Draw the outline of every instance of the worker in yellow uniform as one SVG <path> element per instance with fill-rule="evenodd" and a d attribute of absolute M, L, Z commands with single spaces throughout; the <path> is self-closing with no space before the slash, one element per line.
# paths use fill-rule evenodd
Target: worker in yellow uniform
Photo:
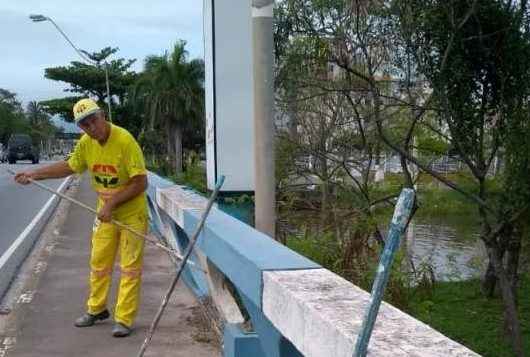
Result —
<path fill-rule="evenodd" d="M 140 233 L 145 234 L 147 230 L 147 203 L 145 195 L 147 184 L 147 175 L 142 152 L 137 142 L 128 131 L 107 121 L 103 110 L 91 99 L 82 99 L 75 104 L 73 108 L 75 122 L 85 133 L 78 142 L 68 160 L 50 164 L 33 170 L 17 173 L 15 179 L 18 183 L 29 184 L 29 179 L 38 180 L 65 177 L 74 173 L 82 173 L 88 170 L 91 178 L 91 185 L 98 194 L 97 209 L 98 213 L 93 226 L 91 255 L 90 260 L 90 292 L 87 304 L 87 312 L 75 321 L 75 327 L 91 327 L 96 321 L 106 319 L 111 316 L 107 308 L 107 300 L 110 288 L 115 256 L 119 249 L 121 274 L 114 316 L 115 323 L 111 333 L 116 337 L 124 337 L 129 335 L 139 306 L 141 275 L 144 246 L 143 239 L 111 223 L 111 218 L 119 221 Z"/>

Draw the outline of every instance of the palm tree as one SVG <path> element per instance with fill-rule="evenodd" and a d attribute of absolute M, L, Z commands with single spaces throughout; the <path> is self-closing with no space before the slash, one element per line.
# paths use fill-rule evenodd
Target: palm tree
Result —
<path fill-rule="evenodd" d="M 52 124 L 49 117 L 46 113 L 43 108 L 38 102 L 34 101 L 30 101 L 27 105 L 25 115 L 29 125 L 30 133 L 33 139 L 34 143 L 39 143 L 42 148 L 47 147 L 45 148 L 50 148 L 50 140 L 53 136 L 56 130 L 56 129 Z"/>
<path fill-rule="evenodd" d="M 48 122 L 48 117 L 39 103 L 35 101 L 30 101 L 26 108 L 26 116 L 28 120 L 30 125 L 35 128 L 39 127 Z"/>
<path fill-rule="evenodd" d="M 175 45 L 171 54 L 166 53 L 161 56 L 150 56 L 145 59 L 144 71 L 135 85 L 132 92 L 132 98 L 136 105 L 143 112 L 144 122 L 141 135 L 160 129 L 166 131 L 165 144 L 165 150 L 172 168 L 178 173 L 182 172 L 183 153 L 182 149 L 183 135 L 203 127 L 204 92 L 203 88 L 204 76 L 204 63 L 200 60 L 193 60 L 188 62 L 184 41 L 179 41 Z"/>

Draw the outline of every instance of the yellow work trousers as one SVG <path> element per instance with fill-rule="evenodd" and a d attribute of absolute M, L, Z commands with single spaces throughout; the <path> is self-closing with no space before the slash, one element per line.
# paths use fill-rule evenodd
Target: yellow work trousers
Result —
<path fill-rule="evenodd" d="M 121 273 L 118 293 L 114 316 L 115 321 L 130 327 L 133 323 L 137 313 L 140 301 L 141 273 L 143 260 L 144 240 L 130 232 L 110 223 L 103 223 L 96 219 L 93 231 L 90 264 L 91 269 L 90 276 L 90 293 L 87 304 L 89 314 L 96 314 L 105 311 L 112 278 L 112 273 L 116 254 L 119 249 L 120 257 L 120 269 Z M 121 221 L 136 231 L 145 234 L 147 230 L 147 218 L 142 215 L 135 215 Z"/>

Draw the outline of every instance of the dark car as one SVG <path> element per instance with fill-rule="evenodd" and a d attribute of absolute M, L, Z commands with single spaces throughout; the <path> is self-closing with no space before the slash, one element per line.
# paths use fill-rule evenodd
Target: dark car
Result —
<path fill-rule="evenodd" d="M 32 141 L 30 136 L 26 134 L 13 134 L 10 138 L 8 142 L 7 151 L 7 159 L 10 164 L 15 164 L 17 160 L 30 160 L 33 164 L 37 164 L 39 161 L 39 152 L 37 148 L 32 145 Z"/>

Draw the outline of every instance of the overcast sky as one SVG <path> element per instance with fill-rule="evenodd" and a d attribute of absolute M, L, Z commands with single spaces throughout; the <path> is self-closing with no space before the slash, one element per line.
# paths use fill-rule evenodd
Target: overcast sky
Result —
<path fill-rule="evenodd" d="M 203 57 L 202 10 L 202 0 L 101 0 L 83 1 L 61 0 L 0 0 L 0 86 L 18 94 L 18 98 L 25 103 L 31 100 L 41 100 L 55 98 L 66 95 L 62 90 L 66 87 L 57 82 L 44 79 L 44 68 L 68 64 L 71 60 L 80 60 L 73 50 L 49 22 L 33 23 L 27 18 L 31 14 L 43 14 L 53 19 L 78 47 L 90 52 L 97 51 L 107 46 L 119 47 L 119 51 L 113 57 L 136 58 L 137 62 L 133 70 L 140 71 L 143 65 L 143 60 L 147 55 L 163 53 L 171 48 L 177 39 L 187 40 L 187 48 L 191 58 Z"/>

